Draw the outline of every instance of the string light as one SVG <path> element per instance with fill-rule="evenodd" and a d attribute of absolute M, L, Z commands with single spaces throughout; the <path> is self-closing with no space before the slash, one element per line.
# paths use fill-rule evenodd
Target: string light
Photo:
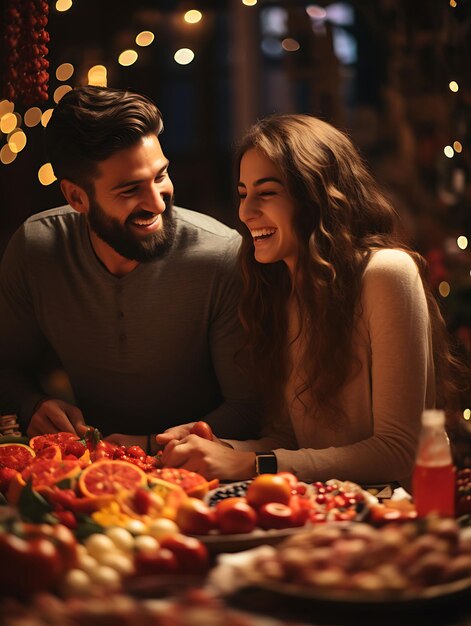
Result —
<path fill-rule="evenodd" d="M 74 66 L 70 63 L 64 63 L 60 65 L 59 65 L 56 70 L 56 77 L 59 81 L 63 81 L 67 80 L 73 75 L 74 71 Z"/>
<path fill-rule="evenodd" d="M 459 88 L 459 86 L 457 82 L 455 81 L 451 81 L 449 84 L 449 89 L 453 92 L 458 92 Z"/>
<path fill-rule="evenodd" d="M 0 101 L 0 118 L 4 116 L 5 114 L 9 113 L 13 113 L 14 109 L 14 103 L 7 100 L 4 100 Z"/>
<path fill-rule="evenodd" d="M 38 171 L 38 178 L 41 184 L 45 186 L 52 184 L 56 180 L 57 180 L 52 167 L 52 164 L 48 162 L 42 165 Z"/>
<path fill-rule="evenodd" d="M 468 421 L 469 420 L 471 419 L 471 409 L 467 408 L 463 410 L 463 418 Z"/>
<path fill-rule="evenodd" d="M 256 5 L 258 0 L 242 0 L 242 3 L 247 6 L 254 6 Z"/>
<path fill-rule="evenodd" d="M 64 12 L 70 9 L 71 8 L 73 3 L 72 0 L 57 0 L 56 5 L 56 10 L 60 12 Z"/>
<path fill-rule="evenodd" d="M 138 54 L 135 50 L 129 49 L 124 51 L 119 55 L 118 60 L 119 64 L 123 66 L 129 66 L 135 63 L 138 58 Z"/>
<path fill-rule="evenodd" d="M 444 153 L 446 157 L 451 158 L 454 156 L 454 151 L 452 147 L 448 145 L 444 148 Z"/>
<path fill-rule="evenodd" d="M 9 112 L 3 115 L 0 121 L 0 129 L 3 133 L 7 134 L 14 130 L 17 126 L 17 118 L 14 113 Z"/>
<path fill-rule="evenodd" d="M 174 55 L 174 59 L 178 64 L 182 65 L 186 65 L 190 63 L 194 60 L 195 54 L 191 49 L 187 48 L 182 48 L 177 50 Z"/>
<path fill-rule="evenodd" d="M 137 45 L 144 47 L 148 46 L 154 41 L 155 37 L 154 33 L 150 31 L 142 31 L 137 35 L 135 40 Z"/>
<path fill-rule="evenodd" d="M 456 0 L 450 0 L 450 2 L 449 3 L 452 8 L 456 8 L 457 4 Z"/>
<path fill-rule="evenodd" d="M 198 23 L 202 18 L 202 14 L 200 11 L 196 10 L 190 10 L 186 12 L 184 16 L 184 20 L 188 23 L 193 24 Z"/>
<path fill-rule="evenodd" d="M 453 149 L 454 147 L 455 152 L 460 153 L 462 152 L 462 145 L 459 141 L 455 141 L 453 144 Z"/>

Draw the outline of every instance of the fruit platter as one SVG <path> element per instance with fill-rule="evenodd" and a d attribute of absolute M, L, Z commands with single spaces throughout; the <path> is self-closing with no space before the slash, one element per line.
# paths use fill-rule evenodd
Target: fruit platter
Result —
<path fill-rule="evenodd" d="M 427 579 L 423 587 L 452 584 L 469 589 L 471 574 L 471 540 L 462 541 L 456 523 L 439 531 L 421 526 L 410 500 L 381 500 L 353 482 L 333 479 L 308 485 L 289 472 L 261 475 L 252 480 L 226 484 L 206 480 L 202 475 L 180 468 L 163 467 L 160 454 L 150 456 L 139 446 L 122 447 L 102 439 L 97 429 L 89 428 L 84 439 L 71 433 L 40 435 L 30 439 L 12 435 L 0 437 L 0 619 L 6 625 L 8 616 L 23 614 L 26 601 L 45 615 L 44 624 L 55 613 L 71 611 L 86 616 L 92 604 L 109 614 L 109 596 L 134 616 L 147 616 L 149 623 L 159 623 L 159 607 L 141 603 L 164 597 L 168 609 L 185 615 L 197 606 L 224 614 L 221 622 L 232 623 L 221 594 L 207 585 L 222 553 L 239 553 L 260 548 L 273 550 L 251 569 L 258 572 L 258 579 L 247 577 L 247 585 L 263 590 L 302 597 L 328 598 L 332 591 L 344 600 L 352 594 L 386 600 L 378 594 L 367 566 L 356 577 L 345 567 L 343 583 L 330 576 L 327 561 L 317 567 L 321 579 L 316 581 L 313 571 L 302 585 L 291 557 L 310 554 L 310 537 L 324 537 L 321 547 L 331 550 L 330 558 L 340 564 L 354 558 L 353 553 L 370 533 L 372 544 L 390 541 L 393 552 L 396 548 L 398 529 L 409 528 L 410 536 L 434 533 L 443 549 L 433 554 L 437 564 L 442 558 L 442 577 Z M 462 513 L 466 513 L 469 477 L 464 469 L 457 480 Z M 399 579 L 412 588 L 419 579 Z M 358 581 L 358 587 L 347 587 L 345 581 Z M 325 539 L 336 534 L 336 542 Z M 429 540 L 424 539 L 423 555 Z M 379 540 L 373 533 L 384 533 Z"/>

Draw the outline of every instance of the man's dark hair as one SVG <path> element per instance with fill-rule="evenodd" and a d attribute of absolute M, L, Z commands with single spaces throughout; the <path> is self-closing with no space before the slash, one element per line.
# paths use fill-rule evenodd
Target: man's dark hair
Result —
<path fill-rule="evenodd" d="M 118 151 L 134 144 L 143 137 L 152 133 L 159 135 L 163 128 L 162 115 L 153 102 L 146 97 L 126 90 L 91 86 L 74 89 L 65 94 L 56 107 L 46 128 L 46 151 L 56 176 L 60 180 L 66 178 L 82 186 L 88 191 L 93 191 L 92 177 L 96 176 L 98 163 L 108 158 Z"/>

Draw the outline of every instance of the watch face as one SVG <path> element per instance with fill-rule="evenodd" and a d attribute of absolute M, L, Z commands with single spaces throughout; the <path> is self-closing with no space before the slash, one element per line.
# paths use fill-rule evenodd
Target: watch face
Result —
<path fill-rule="evenodd" d="M 276 457 L 274 453 L 265 453 L 261 454 L 256 454 L 256 470 L 258 475 L 262 474 L 271 473 L 277 473 L 277 461 Z"/>

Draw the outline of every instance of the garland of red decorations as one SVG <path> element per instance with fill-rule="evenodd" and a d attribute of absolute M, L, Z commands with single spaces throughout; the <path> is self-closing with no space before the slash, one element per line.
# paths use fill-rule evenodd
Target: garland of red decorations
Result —
<path fill-rule="evenodd" d="M 6 0 L 3 31 L 4 67 L 2 86 L 3 97 L 26 106 L 48 100 L 49 62 L 45 56 L 48 52 L 49 33 L 45 29 L 48 22 L 49 5 L 46 0 Z"/>

